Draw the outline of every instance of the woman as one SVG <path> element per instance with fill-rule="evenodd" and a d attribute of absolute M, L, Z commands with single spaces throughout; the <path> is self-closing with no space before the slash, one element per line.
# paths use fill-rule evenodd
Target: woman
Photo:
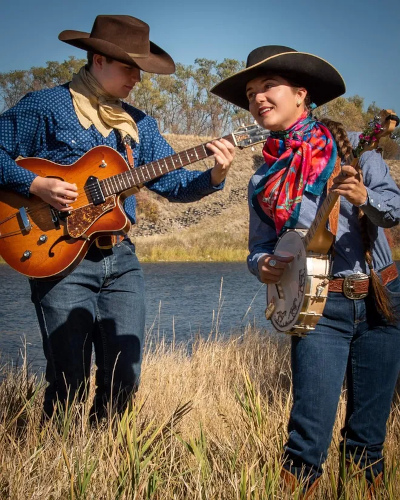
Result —
<path fill-rule="evenodd" d="M 288 228 L 309 228 L 328 189 L 340 195 L 340 213 L 337 228 L 331 281 L 324 312 L 315 329 L 305 337 L 292 336 L 293 404 L 288 428 L 289 436 L 284 448 L 283 478 L 294 487 L 304 478 L 303 487 L 310 495 L 323 471 L 343 381 L 347 377 L 347 410 L 342 432 L 341 453 L 344 461 L 364 471 L 371 488 L 382 476 L 384 463 L 382 453 L 388 416 L 400 365 L 400 283 L 383 228 L 396 225 L 400 219 L 400 192 L 380 155 L 374 151 L 365 152 L 360 159 L 360 171 L 347 163 L 351 145 L 342 127 L 334 122 L 326 122 L 330 128 L 313 118 L 311 110 L 345 93 L 345 85 L 341 76 L 333 66 L 319 57 L 282 46 L 263 46 L 249 53 L 246 68 L 216 85 L 211 91 L 238 106 L 249 110 L 259 125 L 272 131 L 262 151 L 266 162 L 252 177 L 249 187 L 250 225 L 248 267 L 264 284 L 278 283 L 292 256 L 272 255 L 279 236 Z M 397 319 L 389 318 L 377 311 L 370 283 L 373 276 L 383 283 L 382 309 L 396 314 Z M 354 293 L 350 299 L 343 292 L 343 281 L 347 277 L 347 285 L 362 284 L 362 293 Z M 359 207 L 365 215 L 366 226 L 359 224 Z"/>

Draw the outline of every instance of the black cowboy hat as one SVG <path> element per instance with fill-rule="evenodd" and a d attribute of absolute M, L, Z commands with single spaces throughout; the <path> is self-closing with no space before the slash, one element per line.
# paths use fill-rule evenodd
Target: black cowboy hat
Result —
<path fill-rule="evenodd" d="M 130 65 L 135 65 L 145 72 L 163 74 L 172 74 L 175 70 L 175 65 L 173 60 L 165 51 L 149 40 L 149 25 L 135 17 L 124 15 L 98 15 L 95 20 L 91 33 L 72 30 L 64 30 L 58 35 L 59 40 L 84 50 L 100 54 Z"/>
<path fill-rule="evenodd" d="M 246 94 L 246 86 L 249 81 L 259 76 L 267 74 L 281 76 L 287 79 L 292 83 L 306 88 L 312 101 L 318 106 L 328 102 L 344 93 L 346 89 L 343 78 L 333 66 L 320 57 L 307 53 L 299 52 L 289 47 L 272 45 L 257 48 L 250 53 L 247 59 L 246 68 L 220 82 L 211 89 L 212 93 L 244 109 L 249 110 L 249 104 Z"/>

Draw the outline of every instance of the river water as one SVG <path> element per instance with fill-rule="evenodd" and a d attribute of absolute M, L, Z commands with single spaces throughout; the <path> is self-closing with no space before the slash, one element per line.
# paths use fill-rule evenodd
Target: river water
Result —
<path fill-rule="evenodd" d="M 239 333 L 250 323 L 264 329 L 270 327 L 264 316 L 265 304 L 265 288 L 248 271 L 245 263 L 147 263 L 143 265 L 146 287 L 146 320 L 147 340 L 154 344 L 164 337 L 167 342 L 185 343 L 189 346 L 195 337 L 199 336 L 207 337 L 218 332 L 219 337 Z M 45 364 L 41 343 L 41 337 L 33 305 L 30 300 L 30 290 L 27 278 L 5 265 L 0 265 L 0 292 L 1 296 L 0 319 L 0 366 L 11 362 L 14 366 L 21 363 L 21 357 L 26 345 L 27 359 L 32 371 L 42 372 Z M 400 271 L 400 262 L 396 263 Z"/>
<path fill-rule="evenodd" d="M 264 316 L 265 302 L 265 288 L 248 271 L 245 263 L 144 263 L 143 267 L 146 286 L 146 318 L 147 340 L 156 342 L 164 336 L 167 341 L 184 342 L 189 344 L 198 335 L 206 337 L 218 331 L 221 336 L 239 332 L 249 323 L 264 327 L 268 326 Z M 42 371 L 45 365 L 45 360 L 42 352 L 41 337 L 33 304 L 30 300 L 30 289 L 28 279 L 4 264 L 0 266 L 0 292 L 1 296 L 0 319 L 0 366 L 6 363 L 21 364 L 21 356 L 26 341 L 28 362 L 33 371 Z"/>

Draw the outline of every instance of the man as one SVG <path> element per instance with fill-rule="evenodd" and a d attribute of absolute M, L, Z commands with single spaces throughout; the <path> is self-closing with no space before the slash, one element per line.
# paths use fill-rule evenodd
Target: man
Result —
<path fill-rule="evenodd" d="M 173 150 L 160 134 L 154 119 L 120 100 L 127 97 L 136 83 L 140 81 L 140 71 L 164 74 L 174 73 L 175 65 L 170 56 L 149 40 L 149 28 L 147 24 L 131 16 L 105 15 L 96 17 L 91 33 L 64 30 L 58 37 L 61 41 L 88 51 L 88 63 L 68 84 L 28 94 L 15 106 L 0 116 L 0 185 L 28 196 L 34 194 L 61 212 L 68 212 L 79 195 L 76 185 L 54 178 L 39 176 L 15 164 L 17 156 L 45 158 L 59 164 L 71 165 L 94 146 L 109 145 L 137 166 L 171 155 Z M 113 405 L 119 413 L 125 408 L 139 381 L 145 322 L 144 287 L 142 270 L 135 254 L 135 247 L 127 236 L 118 242 L 110 237 L 103 237 L 92 244 L 85 258 L 68 276 L 57 280 L 29 280 L 43 339 L 43 347 L 47 362 L 46 377 L 48 384 L 45 394 L 44 413 L 52 416 L 57 401 L 64 405 L 76 396 L 85 397 L 88 386 L 92 348 L 94 344 L 96 360 L 96 392 L 91 415 L 95 419 L 105 415 L 107 405 Z M 214 155 L 215 167 L 205 172 L 179 169 L 147 184 L 148 188 L 173 201 L 192 202 L 221 188 L 233 158 L 233 146 L 222 138 L 207 145 Z M 132 195 L 125 200 L 124 208 L 129 219 L 135 222 L 135 200 Z"/>

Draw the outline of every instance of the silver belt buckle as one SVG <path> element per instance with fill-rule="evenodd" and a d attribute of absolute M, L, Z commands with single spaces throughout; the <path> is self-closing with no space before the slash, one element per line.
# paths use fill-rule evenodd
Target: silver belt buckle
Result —
<path fill-rule="evenodd" d="M 363 293 L 355 292 L 352 284 L 350 283 L 356 281 L 369 280 L 369 275 L 362 273 L 356 273 L 345 277 L 343 284 L 343 293 L 347 298 L 355 300 L 365 298 L 368 294 L 368 292 Z"/>

